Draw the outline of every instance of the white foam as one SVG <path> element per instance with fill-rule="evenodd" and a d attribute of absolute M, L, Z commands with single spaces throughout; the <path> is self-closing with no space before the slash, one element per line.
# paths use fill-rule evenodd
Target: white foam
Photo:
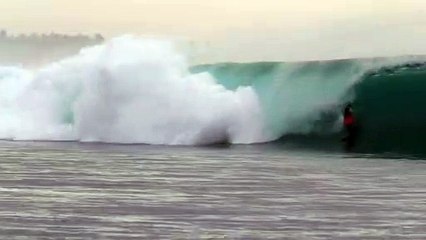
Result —
<path fill-rule="evenodd" d="M 106 44 L 82 50 L 79 55 L 50 65 L 36 72 L 18 68 L 0 68 L 0 138 L 19 140 L 60 140 L 93 141 L 120 143 L 172 144 L 193 145 L 229 141 L 233 143 L 246 143 L 261 142 L 269 139 L 264 133 L 264 121 L 257 96 L 250 86 L 231 91 L 216 83 L 215 79 L 207 73 L 191 74 L 184 57 L 175 50 L 172 43 L 164 40 L 140 39 L 129 35 L 111 40 Z"/>

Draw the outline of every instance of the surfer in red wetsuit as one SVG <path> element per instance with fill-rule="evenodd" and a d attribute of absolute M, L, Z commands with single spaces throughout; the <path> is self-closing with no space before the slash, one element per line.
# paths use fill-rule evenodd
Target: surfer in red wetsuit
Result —
<path fill-rule="evenodd" d="M 349 102 L 344 109 L 343 118 L 343 124 L 345 129 L 347 133 L 347 136 L 343 139 L 347 144 L 348 147 L 352 147 L 354 144 L 356 133 L 356 123 L 352 108 L 352 106 Z"/>
<path fill-rule="evenodd" d="M 344 117 L 343 122 L 346 129 L 352 128 L 355 124 L 355 119 L 353 113 L 352 106 L 351 104 L 347 104 L 344 110 Z"/>

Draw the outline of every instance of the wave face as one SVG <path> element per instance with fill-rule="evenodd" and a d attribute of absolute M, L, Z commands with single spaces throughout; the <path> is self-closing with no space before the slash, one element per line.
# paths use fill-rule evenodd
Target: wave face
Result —
<path fill-rule="evenodd" d="M 386 151 L 403 152 L 426 153 L 426 138 L 424 137 L 426 133 L 426 108 L 422 106 L 426 103 L 426 64 L 423 62 L 414 63 L 384 68 L 366 74 L 362 82 L 353 87 L 356 93 L 356 104 L 358 111 L 358 116 L 362 124 L 361 137 L 359 147 L 367 151 Z"/>
<path fill-rule="evenodd" d="M 79 55 L 47 66 L 35 72 L 16 67 L 0 67 L 0 138 L 16 140 L 64 140 L 93 142 L 195 145 L 227 142 L 236 143 L 247 143 L 260 142 L 270 140 L 264 134 L 263 117 L 257 96 L 252 87 L 240 87 L 231 91 L 216 82 L 214 78 L 208 73 L 191 74 L 184 57 L 174 50 L 172 42 L 125 36 L 96 47 L 83 49 Z"/>
<path fill-rule="evenodd" d="M 238 64 L 234 63 L 198 66 L 193 68 L 194 72 L 208 71 L 223 85 L 228 89 L 232 90 L 242 86 L 252 86 L 258 94 L 260 103 L 265 116 L 265 125 L 269 135 L 274 139 L 282 138 L 283 142 L 308 146 L 333 148 L 341 146 L 340 139 L 342 135 L 341 118 L 341 111 L 346 102 L 352 102 L 360 125 L 360 136 L 356 149 L 363 152 L 402 151 L 416 152 L 423 151 L 426 141 L 422 139 L 426 131 L 426 109 L 420 106 L 425 102 L 426 90 L 426 70 L 425 57 L 398 57 L 394 58 L 360 59 L 310 62 L 300 63 L 258 63 Z"/>

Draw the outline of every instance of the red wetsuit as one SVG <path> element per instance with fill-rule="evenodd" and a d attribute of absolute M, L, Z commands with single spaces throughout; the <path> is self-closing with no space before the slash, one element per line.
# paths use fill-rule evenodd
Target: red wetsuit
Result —
<path fill-rule="evenodd" d="M 348 114 L 347 113 L 344 117 L 344 122 L 343 122 L 345 127 L 352 126 L 353 126 L 355 122 L 354 115 L 353 117 L 352 113 Z"/>
<path fill-rule="evenodd" d="M 346 146 L 349 150 L 354 145 L 357 132 L 356 127 L 356 121 L 354 116 L 350 107 L 346 107 L 344 111 L 343 124 L 347 134 L 345 138 L 344 136 L 344 141 L 346 142 Z"/>

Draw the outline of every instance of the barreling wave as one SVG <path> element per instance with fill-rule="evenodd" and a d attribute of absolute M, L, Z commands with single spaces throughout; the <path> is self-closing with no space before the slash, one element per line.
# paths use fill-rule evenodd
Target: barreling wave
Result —
<path fill-rule="evenodd" d="M 242 64 L 232 63 L 196 66 L 193 71 L 197 72 L 208 71 L 222 84 L 229 89 L 235 89 L 241 86 L 252 86 L 258 94 L 260 103 L 265 115 L 265 126 L 272 138 L 288 145 L 292 145 L 318 148 L 341 149 L 342 125 L 341 112 L 344 105 L 352 101 L 360 127 L 360 133 L 355 150 L 363 152 L 426 152 L 424 136 L 426 132 L 426 108 L 422 107 L 426 100 L 426 57 L 420 56 L 366 59 L 355 59 L 293 63 L 254 63 Z"/>
<path fill-rule="evenodd" d="M 426 110 L 422 107 L 426 89 L 426 56 L 367 59 L 356 59 L 291 63 L 228 63 L 188 67 L 184 56 L 175 50 L 171 41 L 144 39 L 125 36 L 94 47 L 83 49 L 78 55 L 33 71 L 17 67 L 0 67 L 0 138 L 15 140 L 65 140 L 89 142 L 162 144 L 171 145 L 193 145 L 223 143 L 246 144 L 270 142 L 280 139 L 286 144 L 298 144 L 304 146 L 340 147 L 341 125 L 341 107 L 348 102 L 352 102 L 361 127 L 357 149 L 367 152 L 382 151 L 421 151 L 425 142 L 423 138 L 425 131 Z"/>

